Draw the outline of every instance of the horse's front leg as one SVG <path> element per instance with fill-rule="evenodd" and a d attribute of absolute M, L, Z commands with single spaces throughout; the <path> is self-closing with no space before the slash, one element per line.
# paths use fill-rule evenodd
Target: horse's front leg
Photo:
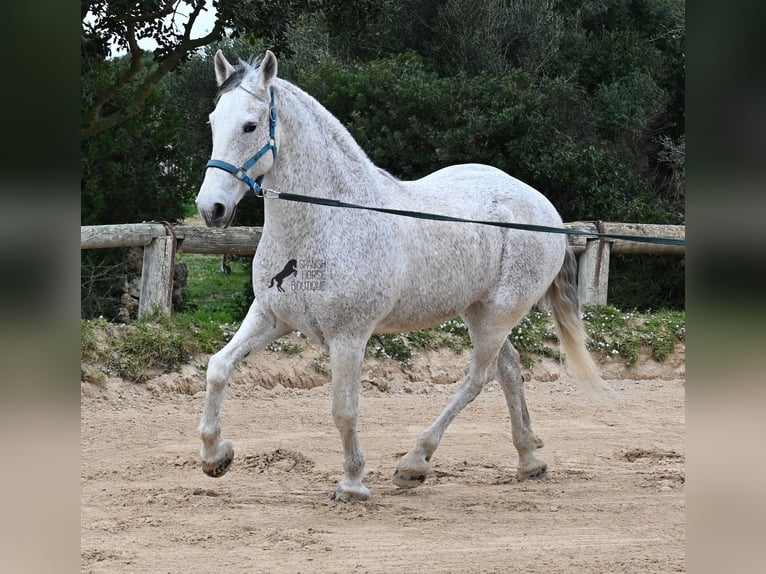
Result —
<path fill-rule="evenodd" d="M 242 324 L 230 341 L 217 353 L 210 358 L 207 371 L 207 389 L 204 410 L 199 427 L 199 432 L 202 440 L 201 457 L 203 472 L 212 477 L 220 477 L 227 471 L 233 459 L 233 446 L 230 440 L 221 439 L 220 411 L 226 385 L 234 367 L 250 352 L 261 350 L 274 340 L 290 331 L 288 326 L 278 321 L 271 312 L 263 310 L 256 299 L 252 304 Z"/>
<path fill-rule="evenodd" d="M 363 483 L 365 462 L 358 435 L 358 416 L 360 379 L 365 347 L 365 341 L 343 339 L 331 342 L 329 348 L 332 376 L 332 412 L 334 422 L 340 433 L 344 452 L 344 472 L 332 496 L 333 500 L 346 502 L 368 500 L 371 492 Z"/>

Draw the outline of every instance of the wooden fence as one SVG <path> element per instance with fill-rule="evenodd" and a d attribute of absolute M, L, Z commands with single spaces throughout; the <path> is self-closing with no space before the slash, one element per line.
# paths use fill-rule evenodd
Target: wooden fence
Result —
<path fill-rule="evenodd" d="M 174 263 L 176 252 L 211 254 L 254 255 L 263 230 L 258 227 L 233 227 L 221 229 L 175 224 L 141 223 L 135 224 L 92 226 L 81 227 L 81 249 L 136 247 L 144 247 L 139 316 L 158 311 L 170 315 Z M 578 274 L 580 302 L 584 304 L 595 305 L 606 305 L 608 284 L 610 254 L 685 254 L 685 245 L 667 245 L 623 240 L 592 238 L 576 235 L 568 238 L 578 256 L 579 268 Z M 570 229 L 600 233 L 681 239 L 685 238 L 685 226 L 598 222 L 574 222 L 565 224 Z"/>

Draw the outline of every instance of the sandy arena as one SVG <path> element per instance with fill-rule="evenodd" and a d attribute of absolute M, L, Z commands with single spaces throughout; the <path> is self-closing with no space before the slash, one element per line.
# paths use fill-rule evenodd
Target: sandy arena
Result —
<path fill-rule="evenodd" d="M 645 358 L 630 372 L 613 368 L 609 384 L 617 394 L 620 408 L 612 413 L 586 400 L 567 379 L 554 380 L 558 365 L 543 365 L 527 374 L 527 400 L 535 431 L 547 444 L 540 454 L 550 465 L 547 480 L 518 483 L 508 415 L 500 386 L 492 382 L 448 429 L 433 459 L 434 471 L 422 488 L 403 492 L 389 481 L 399 457 L 413 445 L 417 433 L 439 413 L 456 387 L 443 381 L 458 378 L 468 357 L 446 352 L 419 357 L 412 369 L 402 370 L 378 360 L 368 361 L 362 395 L 360 433 L 367 460 L 367 484 L 373 495 L 369 502 L 349 504 L 331 502 L 330 495 L 341 472 L 342 456 L 340 440 L 331 418 L 328 376 L 311 367 L 318 359 L 307 352 L 297 358 L 266 351 L 248 360 L 232 377 L 222 414 L 223 435 L 234 441 L 235 460 L 227 475 L 215 480 L 201 473 L 196 429 L 203 406 L 204 373 L 198 364 L 139 385 L 112 379 L 102 386 L 81 383 L 81 569 L 83 573 L 371 573 L 375 572 L 647 574 L 685 571 L 685 443 L 683 350 L 662 367 Z"/>

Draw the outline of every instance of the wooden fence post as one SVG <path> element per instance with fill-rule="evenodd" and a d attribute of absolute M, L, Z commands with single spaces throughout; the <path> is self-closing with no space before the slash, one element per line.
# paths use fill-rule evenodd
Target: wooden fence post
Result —
<path fill-rule="evenodd" d="M 155 312 L 168 316 L 172 313 L 172 295 L 175 252 L 175 238 L 171 236 L 154 238 L 144 248 L 141 283 L 141 288 L 138 313 L 139 318 Z"/>
<path fill-rule="evenodd" d="M 578 294 L 581 305 L 606 305 L 607 301 L 609 267 L 611 247 L 611 242 L 600 239 L 587 239 L 585 249 L 578 257 Z"/>

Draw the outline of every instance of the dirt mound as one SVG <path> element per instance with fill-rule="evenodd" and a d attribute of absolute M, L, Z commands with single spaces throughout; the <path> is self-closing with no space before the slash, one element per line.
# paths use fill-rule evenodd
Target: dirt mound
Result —
<path fill-rule="evenodd" d="M 282 344 L 247 358 L 237 367 L 231 378 L 231 384 L 253 384 L 268 390 L 277 387 L 309 389 L 330 383 L 329 357 L 320 350 L 295 334 L 281 340 Z M 382 390 L 401 386 L 407 383 L 421 382 L 439 385 L 453 383 L 460 379 L 464 368 L 470 360 L 470 349 L 459 352 L 447 349 L 416 352 L 408 365 L 386 358 L 367 357 L 364 366 L 362 380 Z M 677 344 L 673 352 L 661 363 L 654 360 L 648 351 L 642 350 L 635 365 L 628 367 L 618 358 L 595 356 L 604 380 L 677 380 L 685 378 L 685 345 Z M 147 390 L 154 394 L 180 394 L 193 395 L 205 389 L 204 372 L 207 356 L 199 357 L 176 372 L 156 375 L 145 384 Z M 541 357 L 532 366 L 522 369 L 525 380 L 556 381 L 561 377 L 564 367 L 559 361 Z M 279 349 L 293 349 L 290 355 Z"/>

